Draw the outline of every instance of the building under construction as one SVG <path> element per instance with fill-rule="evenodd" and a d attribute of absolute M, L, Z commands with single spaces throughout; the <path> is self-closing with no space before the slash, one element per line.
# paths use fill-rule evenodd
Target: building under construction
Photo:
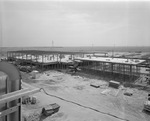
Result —
<path fill-rule="evenodd" d="M 136 59 L 118 58 L 106 57 L 107 53 L 101 53 L 104 55 L 100 57 L 94 56 L 94 53 L 76 52 L 63 52 L 37 51 L 33 50 L 35 51 L 27 50 L 29 51 L 11 51 L 7 52 L 7 60 L 13 62 L 18 65 L 31 66 L 35 66 L 35 67 L 43 70 L 56 69 L 67 69 L 70 63 L 75 62 L 73 61 L 80 62 L 79 65 L 82 71 L 87 73 L 99 75 L 105 78 L 105 79 L 114 80 L 119 80 L 120 82 L 127 81 L 133 81 L 139 77 L 139 76 L 144 73 L 141 71 L 142 66 L 148 60 L 140 59 Z M 16 121 L 21 121 L 22 116 L 21 113 L 22 97 L 35 93 L 40 91 L 42 89 L 36 88 L 25 88 L 25 87 L 22 89 L 21 74 L 17 67 L 12 64 L 5 62 L 0 62 L 0 72 L 3 72 L 7 75 L 5 75 L 1 78 L 0 97 L 1 95 L 0 104 L 0 121 L 11 121 L 12 119 Z"/>
<path fill-rule="evenodd" d="M 66 69 L 74 60 L 78 60 L 82 63 L 79 64 L 83 72 L 88 72 L 102 76 L 109 79 L 118 80 L 129 81 L 134 80 L 142 74 L 144 73 L 141 70 L 141 64 L 146 63 L 146 60 L 144 59 L 131 59 L 123 58 L 107 57 L 107 53 L 101 53 L 102 56 L 100 57 L 94 56 L 94 53 L 92 52 L 66 52 L 52 51 L 48 51 L 28 50 L 23 50 L 21 51 L 11 51 L 7 52 L 7 59 L 10 61 L 14 61 L 19 64 L 34 66 L 39 68 L 43 70 L 52 69 Z"/>
<path fill-rule="evenodd" d="M 74 59 L 78 57 L 84 58 L 85 55 L 89 53 L 84 52 L 68 52 L 52 51 L 47 51 L 31 50 L 24 50 L 22 51 L 11 51 L 7 52 L 7 60 L 10 61 L 14 61 L 18 64 L 26 65 L 35 66 L 39 68 L 44 70 L 45 69 L 64 69 L 68 67 L 66 66 L 73 62 Z M 93 54 L 94 53 L 90 53 L 91 54 Z"/>

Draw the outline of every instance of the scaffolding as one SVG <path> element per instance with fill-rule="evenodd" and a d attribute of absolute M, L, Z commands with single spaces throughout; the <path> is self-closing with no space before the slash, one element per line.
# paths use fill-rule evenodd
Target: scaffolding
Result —
<path fill-rule="evenodd" d="M 46 51 L 30 50 L 22 50 L 18 51 L 8 51 L 7 54 L 7 60 L 19 64 L 27 65 L 31 67 L 35 66 L 36 68 L 40 68 L 41 70 L 56 69 L 65 69 L 73 62 L 76 57 L 83 57 L 87 54 L 92 54 L 94 53 L 80 52 L 68 52 L 52 51 Z"/>
<path fill-rule="evenodd" d="M 104 52 L 105 56 L 103 57 L 95 57 L 93 52 L 68 52 L 52 51 L 48 51 L 30 50 L 22 50 L 18 51 L 11 51 L 7 52 L 7 59 L 15 62 L 16 63 L 27 65 L 32 67 L 34 66 L 41 69 L 41 70 L 60 69 L 67 69 L 74 60 L 79 60 L 83 62 L 79 64 L 81 68 L 84 72 L 88 72 L 88 71 L 94 74 L 96 74 L 113 79 L 121 79 L 125 81 L 130 81 L 135 79 L 139 77 L 142 73 L 140 72 L 141 68 L 141 66 L 140 65 L 147 60 L 135 58 L 130 59 L 128 58 L 114 58 L 116 57 L 110 58 L 106 57 L 107 54 L 105 53 Z M 93 58 L 92 56 L 93 54 Z"/>
<path fill-rule="evenodd" d="M 131 81 L 137 79 L 140 75 L 141 74 L 140 70 L 140 66 L 137 66 L 140 64 L 146 61 L 144 61 L 144 60 L 136 64 L 134 63 L 135 64 L 130 64 L 121 62 L 117 63 L 118 62 L 113 62 L 109 61 L 106 59 L 108 61 L 103 61 L 94 59 L 88 59 L 82 58 L 84 59 L 78 59 L 82 61 L 82 64 L 80 65 L 82 69 L 82 70 L 87 71 L 91 73 L 93 72 L 95 74 L 102 75 L 100 76 L 108 77 L 112 79 L 119 79 L 123 81 Z"/>

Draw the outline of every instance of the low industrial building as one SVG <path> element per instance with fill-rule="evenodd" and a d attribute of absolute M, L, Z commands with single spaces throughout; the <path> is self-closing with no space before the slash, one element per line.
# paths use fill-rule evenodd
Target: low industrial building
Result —
<path fill-rule="evenodd" d="M 7 52 L 7 59 L 11 61 L 15 61 L 16 63 L 21 64 L 32 66 L 35 66 L 43 70 L 54 69 L 67 69 L 70 64 L 71 63 L 75 60 L 77 60 L 81 61 L 79 65 L 83 72 L 88 72 L 102 76 L 109 80 L 111 79 L 115 80 L 130 81 L 137 79 L 139 76 L 143 74 L 143 73 L 141 70 L 141 64 L 146 63 L 147 60 L 143 59 L 123 58 L 107 57 L 107 53 L 102 53 L 103 55 L 103 57 L 95 56 L 96 54 L 92 52 L 68 52 L 52 51 L 48 51 L 30 50 L 22 50 L 18 51 L 11 51 Z"/>

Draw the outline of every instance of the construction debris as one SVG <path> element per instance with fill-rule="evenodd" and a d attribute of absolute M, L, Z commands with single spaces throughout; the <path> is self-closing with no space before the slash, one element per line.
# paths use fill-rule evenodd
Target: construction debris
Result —
<path fill-rule="evenodd" d="M 108 87 L 108 83 L 104 82 L 105 81 L 97 80 L 99 81 L 90 83 L 90 86 L 97 88 L 101 88 L 106 89 L 104 88 Z"/>
<path fill-rule="evenodd" d="M 146 101 L 144 104 L 144 110 L 149 111 L 150 111 L 150 101 Z"/>
<path fill-rule="evenodd" d="M 38 99 L 34 96 L 30 97 L 31 96 L 26 96 L 22 98 L 22 104 L 36 104 L 37 100 Z"/>
<path fill-rule="evenodd" d="M 119 94 L 120 90 L 118 89 L 106 89 L 102 91 L 101 94 L 105 95 L 109 95 L 108 94 L 112 96 L 116 96 L 115 97 Z"/>
<path fill-rule="evenodd" d="M 90 86 L 97 88 L 101 87 L 100 86 L 99 84 L 95 83 L 91 83 Z"/>
<path fill-rule="evenodd" d="M 131 96 L 133 95 L 133 90 L 131 89 L 126 89 L 126 92 L 125 90 L 124 95 Z"/>
<path fill-rule="evenodd" d="M 146 86 L 150 84 L 150 77 L 145 75 L 141 75 L 135 82 L 136 85 Z"/>
<path fill-rule="evenodd" d="M 40 116 L 41 116 L 40 112 L 34 112 L 32 113 L 28 114 L 30 115 L 25 115 L 25 113 L 22 117 L 22 121 L 40 121 Z"/>
<path fill-rule="evenodd" d="M 110 82 L 109 80 L 109 86 L 115 88 L 117 88 L 118 89 L 120 85 L 120 82 L 115 81 L 111 80 Z"/>
<path fill-rule="evenodd" d="M 105 90 L 101 92 L 101 94 L 106 95 L 112 90 L 109 89 L 105 89 Z"/>

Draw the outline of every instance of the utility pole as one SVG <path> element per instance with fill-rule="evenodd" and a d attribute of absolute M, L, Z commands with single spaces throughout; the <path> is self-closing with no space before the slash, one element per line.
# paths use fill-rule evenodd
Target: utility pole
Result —
<path fill-rule="evenodd" d="M 52 48 L 54 45 L 54 43 L 52 39 Z"/>

